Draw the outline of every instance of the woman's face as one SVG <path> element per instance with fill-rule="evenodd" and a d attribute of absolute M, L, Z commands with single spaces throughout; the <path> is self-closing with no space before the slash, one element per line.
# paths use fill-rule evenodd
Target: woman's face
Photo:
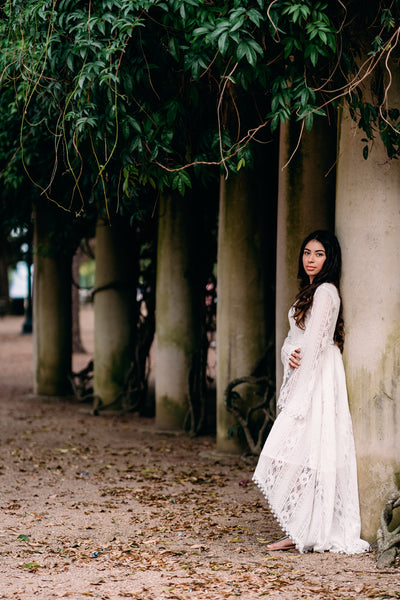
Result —
<path fill-rule="evenodd" d="M 303 258 L 302 258 L 304 270 L 309 277 L 311 283 L 313 282 L 314 278 L 321 270 L 326 260 L 326 254 L 324 246 L 316 240 L 310 240 L 306 245 L 303 252 Z"/>

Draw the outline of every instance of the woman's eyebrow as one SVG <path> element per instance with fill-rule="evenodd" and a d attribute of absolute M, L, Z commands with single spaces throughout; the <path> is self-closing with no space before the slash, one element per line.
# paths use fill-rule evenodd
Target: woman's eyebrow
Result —
<path fill-rule="evenodd" d="M 321 249 L 317 249 L 319 250 L 315 250 L 315 252 L 321 252 L 325 253 L 325 250 Z M 306 251 L 306 250 L 310 252 L 312 252 L 312 250 L 306 247 L 305 249 L 304 247 L 304 251 Z"/>

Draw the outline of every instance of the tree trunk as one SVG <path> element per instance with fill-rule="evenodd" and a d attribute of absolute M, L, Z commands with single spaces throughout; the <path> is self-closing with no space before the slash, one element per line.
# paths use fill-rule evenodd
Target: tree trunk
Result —
<path fill-rule="evenodd" d="M 363 536 L 370 541 L 374 541 L 380 520 L 380 515 L 388 495 L 400 486 L 400 447 L 399 443 L 400 411 L 400 246 L 399 242 L 400 222 L 399 198 L 400 194 L 400 165 L 398 160 L 388 160 L 383 144 L 377 137 L 371 145 L 368 159 L 364 160 L 362 154 L 364 133 L 351 118 L 346 106 L 342 111 L 340 125 L 336 212 L 337 232 L 342 246 L 344 266 L 342 284 L 346 326 L 345 361 L 348 388 L 358 459 L 359 487 Z M 400 82 L 397 66 L 392 64 L 393 81 L 388 100 L 389 105 L 396 106 L 400 101 Z M 364 90 L 368 101 L 372 97 L 371 80 L 366 80 Z"/>
<path fill-rule="evenodd" d="M 304 130 L 299 147 L 295 150 L 299 140 L 300 126 L 294 122 L 281 127 L 280 137 L 277 254 L 276 304 L 277 308 L 276 319 L 276 340 L 277 358 L 276 373 L 277 391 L 279 391 L 283 374 L 280 358 L 280 349 L 288 331 L 288 311 L 298 291 L 298 282 L 297 278 L 299 250 L 302 242 L 307 235 L 317 229 L 334 229 L 335 173 L 333 168 L 336 158 L 336 128 L 330 126 L 326 119 L 316 118 L 311 133 Z"/>
<path fill-rule="evenodd" d="M 136 291 L 137 281 L 137 253 L 134 232 L 123 219 L 115 218 L 111 226 L 99 220 L 96 229 L 96 271 L 94 305 L 95 327 L 94 376 L 94 392 L 102 407 L 107 407 L 117 400 L 124 388 L 133 356 L 137 315 Z M 117 402 L 116 408 L 120 408 Z"/>
<path fill-rule="evenodd" d="M 270 337 L 274 335 L 274 301 L 273 284 L 275 272 L 276 188 L 270 178 L 268 188 L 265 184 L 266 179 L 259 176 L 269 167 L 274 172 L 268 157 L 262 156 L 256 171 L 242 170 L 236 175 L 230 175 L 227 181 L 221 178 L 218 249 L 217 308 L 217 448 L 223 452 L 238 452 L 244 448 L 244 439 L 239 437 L 236 420 L 226 409 L 224 393 L 229 382 L 239 377 L 249 376 L 264 354 Z M 246 402 L 250 406 L 260 401 L 247 393 Z"/>
<path fill-rule="evenodd" d="M 201 326 L 199 281 L 201 278 L 197 269 L 197 241 L 196 226 L 202 228 L 196 220 L 196 206 L 186 197 L 181 197 L 173 193 L 161 195 L 158 237 L 156 293 L 156 424 L 160 429 L 182 429 L 190 404 L 190 385 L 189 380 L 196 355 L 201 345 Z"/>
<path fill-rule="evenodd" d="M 55 245 L 60 238 L 56 233 L 62 233 L 68 219 L 66 214 L 49 204 L 40 203 L 36 208 L 34 230 L 34 331 L 33 341 L 34 345 L 34 393 L 41 395 L 60 396 L 70 393 L 71 389 L 69 379 L 71 368 L 71 254 L 68 248 Z"/>

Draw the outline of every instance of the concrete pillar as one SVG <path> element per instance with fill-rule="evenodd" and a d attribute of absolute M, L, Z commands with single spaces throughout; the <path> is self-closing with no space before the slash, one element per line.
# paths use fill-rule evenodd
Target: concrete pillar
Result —
<path fill-rule="evenodd" d="M 137 255 L 134 232 L 122 219 L 115 218 L 111 225 L 99 219 L 96 229 L 96 265 L 94 307 L 95 325 L 94 374 L 94 392 L 100 399 L 102 408 L 112 404 L 123 389 L 133 356 L 133 347 L 136 328 L 136 317 Z"/>
<path fill-rule="evenodd" d="M 269 239 L 275 244 L 276 218 L 276 187 L 272 177 L 269 181 L 264 173 L 273 172 L 273 166 L 266 161 L 255 170 L 243 169 L 236 175 L 230 175 L 227 181 L 221 178 L 218 247 L 217 308 L 217 447 L 219 451 L 236 453 L 243 450 L 243 440 L 238 438 L 236 419 L 225 410 L 224 392 L 229 382 L 238 377 L 248 376 L 265 352 L 269 333 L 273 335 L 274 309 L 272 282 L 274 270 L 275 250 L 269 251 Z M 245 402 L 252 403 L 261 399 L 248 396 Z"/>
<path fill-rule="evenodd" d="M 156 402 L 156 426 L 162 429 L 179 429 L 183 427 L 189 404 L 189 378 L 193 356 L 200 342 L 198 333 L 199 321 L 197 306 L 199 300 L 196 296 L 196 270 L 193 263 L 195 222 L 194 217 L 194 208 L 188 198 L 171 193 L 162 195 L 160 201 L 157 259 L 156 298 L 156 374 L 155 382 Z"/>
<path fill-rule="evenodd" d="M 317 229 L 334 229 L 335 176 L 334 166 L 336 158 L 336 129 L 328 124 L 328 119 L 316 118 L 311 133 L 304 130 L 299 147 L 295 150 L 299 140 L 300 128 L 298 124 L 290 123 L 281 127 L 280 137 L 278 211 L 277 226 L 276 322 L 276 347 L 277 351 L 276 378 L 278 392 L 282 381 L 283 369 L 280 359 L 280 349 L 288 331 L 288 311 L 298 291 L 298 259 L 301 243 L 308 234 Z M 294 151 L 294 155 L 287 164 Z"/>
<path fill-rule="evenodd" d="M 72 254 L 65 244 L 65 236 L 57 236 L 57 232 L 62 233 L 68 222 L 68 215 L 49 203 L 39 202 L 35 210 L 34 227 L 34 256 L 33 339 L 34 393 L 40 395 L 61 396 L 71 392 L 69 377 L 71 370 L 72 338 L 71 330 L 72 324 L 71 299 L 71 272 Z"/>
<path fill-rule="evenodd" d="M 346 334 L 344 354 L 350 405 L 352 414 L 357 453 L 362 524 L 362 535 L 370 541 L 374 541 L 386 495 L 400 485 L 400 210 L 400 164 L 398 160 L 388 160 L 383 145 L 378 136 L 370 146 L 368 159 L 364 160 L 362 154 L 364 134 L 350 117 L 345 107 L 341 114 L 339 133 L 339 147 L 337 181 L 336 228 L 343 252 L 343 267 L 342 288 Z M 395 78 L 388 105 L 399 105 L 400 99 L 397 65 L 392 73 Z"/>

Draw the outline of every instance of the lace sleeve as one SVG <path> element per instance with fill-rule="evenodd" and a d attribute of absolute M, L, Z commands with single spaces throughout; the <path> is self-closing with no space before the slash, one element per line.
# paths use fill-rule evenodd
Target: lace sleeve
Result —
<path fill-rule="evenodd" d="M 322 284 L 315 292 L 312 306 L 305 326 L 305 330 L 301 346 L 301 366 L 293 371 L 285 378 L 282 385 L 278 402 L 278 407 L 287 411 L 295 417 L 303 418 L 307 412 L 316 377 L 323 353 L 327 346 L 333 344 L 333 338 L 340 305 L 340 301 L 336 288 L 331 284 Z"/>
<path fill-rule="evenodd" d="M 281 361 L 283 365 L 284 369 L 282 386 L 285 386 L 293 372 L 294 371 L 290 368 L 289 361 L 291 355 L 297 347 L 291 336 L 290 331 L 284 342 L 282 346 L 281 353 Z"/>

